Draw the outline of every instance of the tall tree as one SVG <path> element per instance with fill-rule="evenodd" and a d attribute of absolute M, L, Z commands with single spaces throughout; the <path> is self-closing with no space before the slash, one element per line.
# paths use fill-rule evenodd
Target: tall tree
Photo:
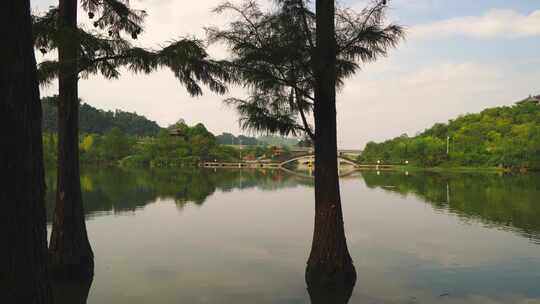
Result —
<path fill-rule="evenodd" d="M 79 177 L 78 96 L 78 78 L 98 73 L 107 78 L 119 78 L 119 67 L 126 66 L 130 71 L 149 73 L 161 67 L 169 67 L 191 95 L 202 95 L 201 83 L 207 85 L 210 89 L 219 93 L 225 93 L 226 89 L 223 81 L 227 81 L 227 73 L 216 63 L 209 59 L 200 41 L 192 39 L 182 39 L 173 42 L 157 51 L 132 46 L 121 34 L 128 33 L 135 40 L 142 32 L 142 24 L 147 12 L 140 10 L 131 10 L 128 0 L 80 0 L 82 7 L 87 13 L 90 19 L 96 18 L 93 23 L 95 30 L 88 31 L 77 25 L 78 0 L 60 0 L 58 8 L 53 8 L 44 15 L 34 18 L 34 34 L 35 44 L 44 54 L 54 49 L 58 49 L 58 60 L 45 60 L 39 64 L 40 79 L 44 84 L 55 78 L 59 79 L 58 114 L 58 180 L 55 213 L 49 251 L 52 272 L 57 277 L 91 277 L 93 273 L 93 253 L 89 243 L 85 224 Z"/>
<path fill-rule="evenodd" d="M 32 32 L 29 0 L 6 0 L 0 2 L 0 34 L 3 46 L 0 50 L 0 169 L 2 189 L 0 193 L 2 208 L 0 215 L 0 238 L 3 247 L 0 251 L 0 297 L 3 303 L 52 303 L 51 289 L 47 279 L 46 256 L 46 228 L 44 194 L 45 190 L 41 133 L 41 111 L 35 59 L 32 44 Z"/>
<path fill-rule="evenodd" d="M 311 252 L 307 263 L 306 274 L 306 280 L 311 289 L 329 288 L 324 285 L 354 285 L 356 278 L 356 272 L 348 250 L 344 230 L 339 184 L 337 157 L 336 100 L 336 79 L 337 47 L 335 37 L 335 7 L 334 0 L 316 0 L 316 46 L 313 61 L 315 76 L 314 93 L 315 97 L 314 104 L 315 136 L 314 135 L 315 155 L 315 220 Z"/>
<path fill-rule="evenodd" d="M 236 74 L 236 80 L 250 90 L 247 99 L 230 98 L 225 101 L 236 107 L 241 116 L 241 127 L 255 131 L 287 134 L 305 133 L 314 141 L 316 158 L 315 169 L 315 226 L 312 247 L 306 271 L 308 286 L 354 283 L 356 275 L 347 247 L 344 232 L 337 167 L 336 102 L 336 87 L 344 86 L 344 80 L 353 75 L 360 67 L 359 62 L 369 62 L 386 55 L 389 49 L 396 46 L 404 34 L 402 27 L 385 23 L 386 1 L 378 1 L 358 13 L 348 9 L 335 8 L 333 0 L 316 1 L 316 13 L 309 10 L 305 0 L 281 0 L 277 11 L 263 12 L 254 1 L 247 1 L 240 5 L 225 3 L 217 8 L 216 12 L 231 11 L 240 16 L 225 29 L 211 28 L 206 29 L 211 42 L 225 42 L 229 47 L 232 55 L 228 64 Z M 314 129 L 310 124 L 309 113 L 313 113 Z"/>
<path fill-rule="evenodd" d="M 60 62 L 59 76 L 58 121 L 58 161 L 56 203 L 49 250 L 49 259 L 53 275 L 59 277 L 93 277 L 94 266 L 93 253 L 88 237 L 85 221 L 79 173 L 79 132 L 78 128 L 79 114 L 78 79 L 78 62 L 79 44 L 77 32 L 77 0 L 60 0 L 59 5 L 57 22 L 59 30 L 63 37 L 58 41 L 58 62 Z"/>

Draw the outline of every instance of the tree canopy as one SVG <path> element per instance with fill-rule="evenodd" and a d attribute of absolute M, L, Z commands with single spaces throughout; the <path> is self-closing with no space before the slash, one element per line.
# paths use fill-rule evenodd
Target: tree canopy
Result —
<path fill-rule="evenodd" d="M 229 79 L 229 74 L 219 62 L 210 59 L 202 41 L 197 39 L 184 37 L 170 41 L 158 49 L 151 49 L 134 46 L 129 39 L 124 37 L 126 33 L 133 40 L 143 33 L 143 23 L 147 13 L 143 10 L 130 9 L 128 0 L 82 0 L 81 4 L 83 9 L 93 21 L 93 28 L 81 24 L 75 32 L 59 27 L 57 22 L 59 11 L 57 7 L 52 7 L 45 13 L 33 17 L 34 46 L 45 54 L 57 49 L 61 41 L 69 39 L 78 41 L 79 45 L 78 59 L 79 75 L 83 78 L 93 74 L 99 74 L 110 79 L 119 78 L 121 66 L 134 73 L 150 73 L 161 68 L 169 68 L 175 76 L 191 95 L 202 95 L 201 84 L 207 86 L 213 91 L 220 93 L 226 92 L 227 88 L 225 84 Z M 58 60 L 46 59 L 38 64 L 38 71 L 41 84 L 46 84 L 58 77 L 61 65 Z"/>
<path fill-rule="evenodd" d="M 215 9 L 216 13 L 232 12 L 238 17 L 224 29 L 214 27 L 206 28 L 210 42 L 227 44 L 231 54 L 227 64 L 234 73 L 236 81 L 250 90 L 246 99 L 229 98 L 225 101 L 238 109 L 242 128 L 254 131 L 296 135 L 306 133 L 313 138 L 314 132 L 309 122 L 314 100 L 313 92 L 315 77 L 313 60 L 315 55 L 315 13 L 308 8 L 305 0 L 281 0 L 275 10 L 263 11 L 255 1 L 246 1 L 239 5 L 226 2 Z M 336 25 L 335 40 L 337 44 L 337 83 L 341 88 L 345 80 L 360 69 L 360 63 L 369 62 L 386 55 L 389 49 L 396 46 L 404 34 L 403 27 L 385 23 L 386 1 L 377 1 L 371 6 L 358 13 L 350 9 L 340 8 L 336 10 Z"/>

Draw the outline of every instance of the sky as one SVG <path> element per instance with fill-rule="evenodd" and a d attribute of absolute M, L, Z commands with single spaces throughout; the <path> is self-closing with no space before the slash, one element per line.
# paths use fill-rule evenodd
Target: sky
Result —
<path fill-rule="evenodd" d="M 540 0 L 389 0 L 389 21 L 407 28 L 407 38 L 386 56 L 376 62 L 363 65 L 361 71 L 346 81 L 344 88 L 337 93 L 338 144 L 339 148 L 360 149 L 369 141 L 382 141 L 406 133 L 412 136 L 438 122 L 445 122 L 461 114 L 478 112 L 485 108 L 512 104 L 530 95 L 540 94 Z M 242 97 L 246 92 L 241 88 L 233 87 L 225 97 L 214 94 L 205 89 L 202 97 L 191 98 L 169 70 L 162 70 L 149 75 L 135 75 L 125 72 L 117 80 L 107 80 L 97 75 L 79 82 L 79 93 L 84 102 L 105 110 L 119 109 L 144 115 L 164 127 L 183 119 L 189 124 L 203 123 L 215 134 L 226 132 L 237 134 L 250 134 L 239 128 L 237 112 L 222 102 L 227 97 Z M 224 0 L 130 0 L 132 7 L 146 10 L 148 14 L 145 24 L 145 31 L 136 42 L 141 46 L 155 48 L 173 39 L 186 36 L 204 39 L 204 27 L 224 25 L 231 20 L 231 15 L 217 15 L 211 11 Z M 371 2 L 366 0 L 337 1 L 340 6 L 360 10 Z M 41 11 L 58 2 L 50 0 L 31 0 L 34 11 Z M 223 47 L 213 45 L 209 50 L 210 54 L 219 58 L 227 55 Z M 57 94 L 57 84 L 53 83 L 41 91 L 42 96 Z M 262 5 L 269 6 L 272 0 L 258 0 Z M 78 21 L 89 24 L 82 12 Z"/>

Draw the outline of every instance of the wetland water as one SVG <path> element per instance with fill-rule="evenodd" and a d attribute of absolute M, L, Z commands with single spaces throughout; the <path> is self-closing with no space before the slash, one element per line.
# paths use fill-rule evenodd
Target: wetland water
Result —
<path fill-rule="evenodd" d="M 314 200 L 312 180 L 278 171 L 188 169 L 184 170 L 124 170 L 110 168 L 84 171 L 81 178 L 89 235 L 95 254 L 95 277 L 89 292 L 88 303 L 310 303 L 303 275 L 313 233 Z M 340 180 L 348 245 L 358 273 L 358 279 L 349 303 L 540 303 L 540 175 L 459 174 L 383 172 L 358 172 Z M 54 176 L 48 175 L 49 193 L 47 199 L 50 225 L 54 195 Z"/>

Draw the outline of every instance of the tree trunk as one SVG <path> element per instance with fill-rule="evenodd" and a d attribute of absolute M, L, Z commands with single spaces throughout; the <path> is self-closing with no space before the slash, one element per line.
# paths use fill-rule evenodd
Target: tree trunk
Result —
<path fill-rule="evenodd" d="M 347 304 L 349 301 L 353 291 L 354 287 L 354 282 L 344 282 L 341 284 L 331 284 L 333 285 L 326 284 L 320 285 L 312 282 L 308 284 L 308 291 L 310 298 L 311 304 Z"/>
<path fill-rule="evenodd" d="M 88 239 L 85 221 L 80 182 L 79 157 L 79 137 L 78 128 L 79 120 L 78 77 L 78 40 L 75 34 L 77 27 L 77 0 L 60 0 L 58 25 L 63 37 L 58 46 L 59 61 L 61 65 L 59 77 L 58 126 L 58 166 L 56 203 L 49 252 L 49 260 L 53 276 L 57 278 L 88 278 L 93 276 L 93 253 Z"/>
<path fill-rule="evenodd" d="M 45 304 L 52 303 L 52 295 L 47 276 L 47 240 L 44 195 L 45 191 L 41 123 L 41 107 L 32 38 L 29 0 L 2 0 L 0 4 L 0 36 L 3 42 L 0 50 L 0 202 L 2 209 L 0 213 L 0 241 L 2 245 L 0 252 L 0 302 L 11 304 L 20 303 Z"/>
<path fill-rule="evenodd" d="M 56 304 L 86 304 L 93 280 L 91 278 L 80 280 L 76 279 L 67 281 L 63 280 L 57 281 L 52 281 L 52 287 L 55 303 Z"/>
<path fill-rule="evenodd" d="M 315 120 L 315 221 L 312 247 L 306 270 L 306 280 L 310 289 L 337 286 L 345 286 L 354 285 L 356 278 L 356 272 L 351 258 L 349 254 L 345 238 L 338 177 L 336 119 L 336 44 L 334 34 L 334 0 L 316 0 L 316 49 L 314 67 L 316 76 L 314 114 Z"/>

